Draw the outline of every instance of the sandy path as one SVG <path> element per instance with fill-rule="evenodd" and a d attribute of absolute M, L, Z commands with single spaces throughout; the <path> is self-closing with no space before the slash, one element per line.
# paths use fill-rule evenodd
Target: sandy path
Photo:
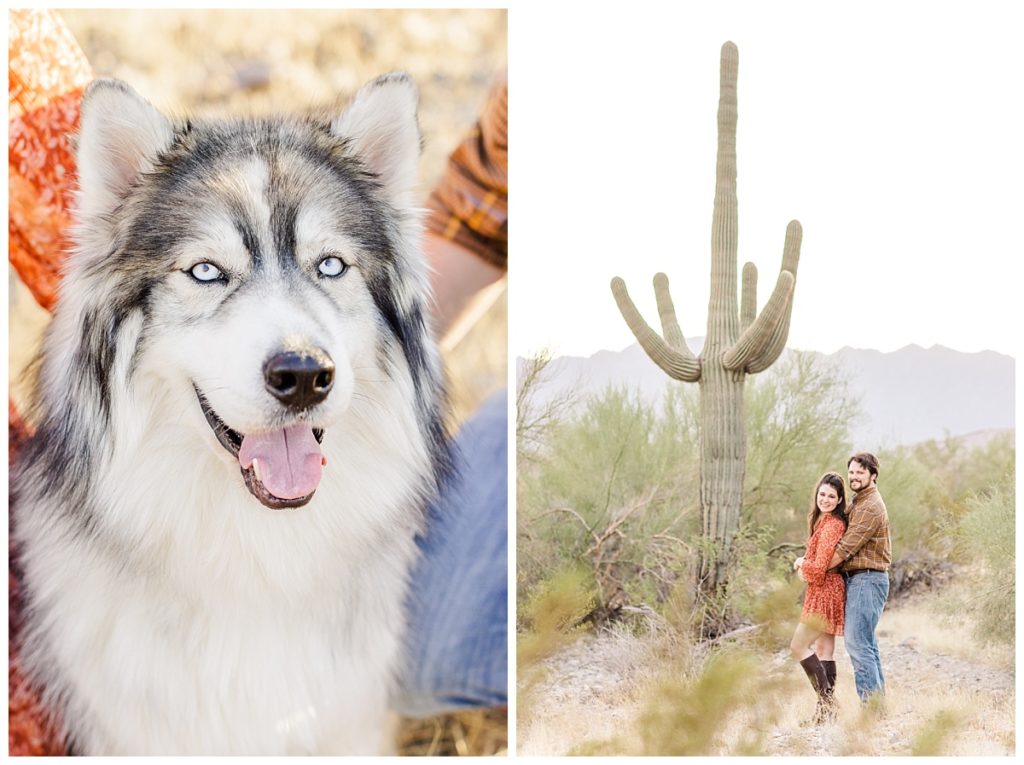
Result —
<path fill-rule="evenodd" d="M 896 609 L 885 616 L 880 627 L 880 643 L 887 686 L 886 713 L 879 719 L 863 715 L 854 688 L 852 669 L 841 640 L 837 641 L 839 720 L 835 725 L 807 728 L 802 723 L 812 713 L 815 699 L 802 674 L 784 649 L 764 657 L 769 677 L 781 682 L 757 701 L 760 707 L 774 710 L 765 724 L 739 716 L 726 730 L 759 728 L 761 753 L 768 755 L 908 755 L 931 741 L 943 754 L 1010 755 L 1014 753 L 1014 680 L 1012 671 L 927 648 L 913 633 L 921 624 L 909 628 Z M 645 688 L 657 674 L 642 640 L 607 634 L 587 634 L 544 662 L 545 676 L 520 706 L 517 752 L 522 755 L 585 753 L 596 743 L 617 739 L 628 748 L 636 737 L 635 722 L 645 705 Z M 725 733 L 713 754 L 731 754 L 730 737 Z"/>

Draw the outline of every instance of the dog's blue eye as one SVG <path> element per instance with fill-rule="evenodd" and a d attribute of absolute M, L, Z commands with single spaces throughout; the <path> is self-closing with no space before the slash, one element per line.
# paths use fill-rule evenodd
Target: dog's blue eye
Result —
<path fill-rule="evenodd" d="M 344 273 L 348 267 L 338 256 L 329 256 L 320 261 L 318 268 L 319 273 L 324 276 L 331 277 L 337 277 Z"/>
<path fill-rule="evenodd" d="M 223 278 L 222 272 L 214 265 L 207 262 L 203 262 L 192 267 L 190 274 L 197 280 L 201 282 L 210 282 Z"/>

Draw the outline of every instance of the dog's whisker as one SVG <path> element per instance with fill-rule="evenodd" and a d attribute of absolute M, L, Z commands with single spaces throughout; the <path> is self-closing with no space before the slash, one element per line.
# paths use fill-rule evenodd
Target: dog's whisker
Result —
<path fill-rule="evenodd" d="M 352 399 L 367 402 L 383 410 L 386 408 L 382 402 L 371 396 L 361 393 L 354 393 Z"/>

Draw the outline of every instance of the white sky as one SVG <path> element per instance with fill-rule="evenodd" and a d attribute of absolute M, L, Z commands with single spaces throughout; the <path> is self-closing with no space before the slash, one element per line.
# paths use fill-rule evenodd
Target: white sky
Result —
<path fill-rule="evenodd" d="M 668 274 L 682 329 L 689 338 L 706 333 L 720 45 L 731 39 L 739 48 L 738 138 L 739 268 L 749 259 L 759 267 L 758 306 L 762 307 L 776 282 L 787 221 L 800 219 L 804 234 L 789 347 L 830 352 L 847 345 L 891 351 L 912 343 L 971 351 L 990 349 L 1020 357 L 1022 225 L 1024 214 L 1024 53 L 1021 6 L 1010 2 L 912 3 L 712 2 L 644 5 L 618 2 L 608 10 L 514 3 L 510 10 L 511 178 L 510 346 L 515 356 L 552 346 L 557 355 L 588 355 L 600 349 L 618 350 L 634 343 L 607 286 L 613 275 L 622 276 L 649 324 L 659 327 L 650 278 L 660 269 Z"/>

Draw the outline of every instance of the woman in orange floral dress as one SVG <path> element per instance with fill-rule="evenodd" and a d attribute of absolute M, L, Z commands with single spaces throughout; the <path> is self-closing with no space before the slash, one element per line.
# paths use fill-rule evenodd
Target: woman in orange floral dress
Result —
<path fill-rule="evenodd" d="M 834 656 L 835 636 L 843 634 L 845 593 L 844 581 L 840 573 L 827 571 L 833 553 L 848 525 L 843 478 L 838 473 L 828 472 L 820 479 L 815 490 L 808 519 L 809 536 L 804 557 L 798 558 L 793 565 L 807 585 L 802 615 L 790 645 L 791 654 L 802 666 L 818 696 L 816 712 L 812 722 L 816 724 L 832 720 L 834 716 L 833 693 L 836 675 Z"/>
<path fill-rule="evenodd" d="M 44 9 L 21 9 L 8 12 L 9 115 L 9 261 L 41 306 L 52 309 L 64 258 L 70 246 L 71 200 L 76 172 L 70 137 L 78 128 L 79 103 L 84 89 L 93 78 L 91 67 L 67 26 L 56 12 Z M 21 586 L 21 574 L 11 533 L 9 543 L 9 755 L 67 755 L 60 726 L 37 689 L 29 685 L 20 666 L 24 602 Z M 9 400 L 9 458 L 28 435 L 29 427 Z"/>

